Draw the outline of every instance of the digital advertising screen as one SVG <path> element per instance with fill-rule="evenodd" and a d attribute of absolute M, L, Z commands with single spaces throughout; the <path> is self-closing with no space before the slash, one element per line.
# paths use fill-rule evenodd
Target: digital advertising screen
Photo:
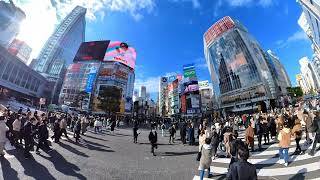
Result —
<path fill-rule="evenodd" d="M 106 51 L 110 42 L 111 41 L 93 41 L 89 42 L 83 42 L 79 48 L 77 53 L 74 59 L 74 62 L 79 61 L 87 61 L 94 60 L 103 61 L 105 54 Z"/>
<path fill-rule="evenodd" d="M 132 47 L 130 47 L 127 43 L 118 41 L 111 41 L 109 45 L 104 57 L 104 61 L 113 61 L 120 62 L 132 68 L 133 69 L 135 69 L 136 55 L 136 50 Z"/>

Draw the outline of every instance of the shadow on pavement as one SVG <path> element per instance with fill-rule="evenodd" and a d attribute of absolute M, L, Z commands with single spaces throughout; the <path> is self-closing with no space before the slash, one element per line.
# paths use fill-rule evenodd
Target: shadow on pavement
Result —
<path fill-rule="evenodd" d="M 109 141 L 102 138 L 95 137 L 87 134 L 81 136 L 86 137 L 98 140 L 105 141 Z"/>
<path fill-rule="evenodd" d="M 75 148 L 67 144 L 60 142 L 59 144 L 61 147 L 66 149 L 73 153 L 78 155 L 81 156 L 85 157 L 89 157 L 89 156 L 82 152 L 81 152 Z M 74 141 L 70 141 L 68 142 L 72 142 Z"/>
<path fill-rule="evenodd" d="M 86 143 L 92 145 L 99 146 L 107 148 L 111 148 L 109 146 L 105 146 L 105 145 L 93 142 L 85 140 L 86 139 L 81 139 Z"/>
<path fill-rule="evenodd" d="M 305 178 L 304 174 L 307 170 L 308 169 L 304 168 L 300 170 L 299 170 L 297 174 L 288 180 L 304 180 Z"/>
<path fill-rule="evenodd" d="M 22 166 L 24 170 L 24 175 L 26 175 L 34 178 L 35 179 L 40 179 L 53 180 L 57 179 L 52 176 L 52 175 L 45 166 L 44 166 L 35 160 L 31 154 L 31 157 L 27 159 L 24 158 L 22 151 L 18 151 L 20 152 L 16 152 L 12 153 L 20 163 Z M 10 178 L 9 178 L 10 180 L 12 179 Z"/>
<path fill-rule="evenodd" d="M 54 150 L 54 151 L 49 152 L 50 157 L 44 156 L 40 154 L 40 156 L 47 160 L 51 161 L 54 166 L 56 170 L 64 174 L 65 175 L 74 177 L 77 179 L 85 180 L 86 178 L 82 175 L 76 171 L 80 171 L 79 167 L 67 161 L 61 154 Z M 40 178 L 43 179 L 45 178 Z M 36 179 L 38 179 L 37 177 Z M 70 179 L 72 179 L 71 177 Z"/>
<path fill-rule="evenodd" d="M 197 151 L 194 151 L 190 152 L 165 152 L 159 155 L 164 156 L 180 156 L 187 155 L 196 154 L 199 152 Z"/>
<path fill-rule="evenodd" d="M 17 176 L 18 173 L 11 167 L 10 163 L 6 158 L 2 157 L 1 159 L 0 157 L 1 169 L 2 167 L 3 180 L 19 180 L 19 178 Z M 1 180 L 1 176 L 0 178 Z"/>

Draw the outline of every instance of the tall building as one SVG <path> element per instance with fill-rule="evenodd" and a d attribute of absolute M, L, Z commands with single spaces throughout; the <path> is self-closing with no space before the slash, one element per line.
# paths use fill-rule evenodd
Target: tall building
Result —
<path fill-rule="evenodd" d="M 8 3 L 4 1 L 0 1 L 0 46 L 7 48 L 15 38 L 18 34 L 20 30 L 20 23 L 26 18 L 26 14 L 19 8 L 15 6 L 13 2 L 10 0 L 9 3 Z"/>
<path fill-rule="evenodd" d="M 121 103 L 119 109 L 121 114 L 130 114 L 133 104 L 132 99 L 134 87 L 135 76 L 134 69 L 136 54 L 134 48 L 123 42 L 117 41 L 94 41 L 82 43 L 74 59 L 74 63 L 70 65 L 67 70 L 60 94 L 60 103 L 65 104 L 69 104 L 75 107 L 81 108 L 83 110 L 90 110 L 95 113 L 104 113 L 104 110 L 99 107 L 100 99 L 105 96 L 104 90 L 111 90 L 119 92 L 121 96 L 119 100 Z M 82 102 L 73 103 L 80 100 Z"/>
<path fill-rule="evenodd" d="M 49 38 L 42 49 L 38 57 L 32 61 L 30 65 L 33 69 L 37 71 L 47 78 L 54 86 L 52 97 L 52 102 L 57 103 L 63 79 L 66 69 L 72 62 L 78 49 L 81 44 L 85 39 L 85 27 L 86 23 L 85 20 L 86 8 L 80 7 L 82 6 L 77 6 L 71 11 L 57 27 L 54 32 Z"/>
<path fill-rule="evenodd" d="M 141 86 L 140 93 L 140 97 L 144 100 L 142 101 L 146 101 L 147 97 L 147 95 L 146 86 Z"/>
<path fill-rule="evenodd" d="M 287 72 L 284 67 L 280 61 L 279 57 L 277 57 L 275 53 L 270 50 L 269 49 L 266 53 L 266 57 L 267 63 L 271 72 L 273 78 L 277 87 L 277 92 L 278 96 L 287 95 L 287 88 L 292 86 L 288 75 Z"/>
<path fill-rule="evenodd" d="M 8 50 L 10 53 L 16 56 L 23 62 L 26 64 L 28 64 L 28 61 L 30 57 L 32 50 L 32 48 L 27 44 L 23 41 L 16 39 L 14 39 L 10 45 L 9 44 Z"/>
<path fill-rule="evenodd" d="M 270 70 L 266 61 L 264 52 L 259 44 L 243 25 L 238 21 L 228 16 L 219 20 L 206 31 L 204 35 L 204 53 L 213 84 L 214 93 L 219 99 L 218 105 L 226 112 L 238 112 L 251 111 L 260 108 L 265 111 L 271 105 L 275 107 L 277 96 L 276 86 Z"/>
<path fill-rule="evenodd" d="M 315 68 L 313 65 L 309 60 L 307 57 L 304 57 L 299 60 L 300 65 L 301 77 L 300 79 L 303 81 L 303 85 L 301 87 L 303 90 L 305 94 L 306 94 L 318 91 L 320 87 L 320 83 L 318 75 L 317 76 Z"/>
<path fill-rule="evenodd" d="M 303 14 L 299 17 L 298 23 L 307 34 L 311 41 L 312 41 L 314 49 L 316 54 L 320 55 L 320 26 L 319 28 L 320 20 L 320 1 L 318 0 L 298 0 L 303 10 Z"/>
<path fill-rule="evenodd" d="M 167 92 L 168 78 L 166 77 L 160 77 L 159 82 L 159 101 L 158 110 L 160 115 L 164 114 L 166 112 L 164 112 L 166 108 L 165 99 L 166 101 Z"/>

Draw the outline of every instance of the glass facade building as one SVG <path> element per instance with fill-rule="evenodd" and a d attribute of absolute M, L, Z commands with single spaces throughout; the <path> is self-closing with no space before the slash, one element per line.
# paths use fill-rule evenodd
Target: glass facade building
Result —
<path fill-rule="evenodd" d="M 15 6 L 12 2 L 8 3 L 4 1 L 0 1 L 0 45 L 6 48 L 7 48 L 18 34 L 20 30 L 20 24 L 26 17 L 25 13 L 19 8 Z"/>
<path fill-rule="evenodd" d="M 30 65 L 33 69 L 37 71 L 47 78 L 50 82 L 54 84 L 54 87 L 51 100 L 52 103 L 58 103 L 59 95 L 63 81 L 63 78 L 66 71 L 66 67 L 72 63 L 76 53 L 78 49 L 81 44 L 85 39 L 85 27 L 86 23 L 85 20 L 86 8 L 80 7 L 82 6 L 77 6 L 70 12 L 58 26 L 53 33 L 49 38 L 42 49 L 37 59 L 33 60 Z"/>
<path fill-rule="evenodd" d="M 213 81 L 213 88 L 219 103 L 220 107 L 226 110 L 235 112 L 249 110 L 257 108 L 262 101 L 265 107 L 270 104 L 270 100 L 275 99 L 277 95 L 275 83 L 265 58 L 263 50 L 255 39 L 251 36 L 246 28 L 239 22 L 227 16 L 221 19 L 209 28 L 209 29 L 204 35 L 204 51 L 210 74 Z"/>

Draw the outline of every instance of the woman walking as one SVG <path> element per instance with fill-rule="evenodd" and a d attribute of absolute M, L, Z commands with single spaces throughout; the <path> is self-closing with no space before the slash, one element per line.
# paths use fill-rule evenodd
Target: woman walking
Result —
<path fill-rule="evenodd" d="M 301 152 L 301 148 L 299 143 L 302 137 L 302 127 L 299 119 L 295 119 L 295 124 L 292 130 L 292 134 L 294 135 L 296 143 L 296 149 L 294 153 L 295 154 L 300 154 Z"/>
<path fill-rule="evenodd" d="M 284 123 L 284 128 L 280 131 L 278 135 L 279 145 L 280 164 L 285 164 L 283 165 L 288 166 L 289 155 L 288 154 L 289 149 L 290 145 L 291 135 L 289 127 L 290 126 L 286 123 Z M 283 162 L 282 160 L 283 158 Z"/>
<path fill-rule="evenodd" d="M 206 138 L 205 141 L 205 145 L 204 143 L 201 147 L 201 154 L 199 170 L 200 170 L 200 180 L 203 180 L 206 168 L 208 171 L 208 178 L 211 178 L 212 176 L 210 172 L 210 166 L 212 162 L 212 158 L 213 152 L 212 154 L 213 149 L 211 145 L 211 140 L 210 138 Z"/>

